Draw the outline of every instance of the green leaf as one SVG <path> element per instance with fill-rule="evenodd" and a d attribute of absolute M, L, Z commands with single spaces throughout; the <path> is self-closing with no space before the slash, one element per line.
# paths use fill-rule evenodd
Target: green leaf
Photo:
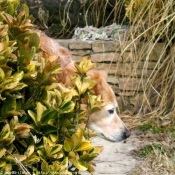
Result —
<path fill-rule="evenodd" d="M 12 78 L 16 79 L 18 81 L 22 80 L 23 76 L 24 76 L 24 72 L 22 71 L 18 71 L 20 72 L 15 72 L 17 73 L 13 74 Z"/>
<path fill-rule="evenodd" d="M 81 91 L 81 84 L 82 86 L 81 77 L 79 75 L 75 75 L 77 76 L 71 77 L 70 76 L 72 84 L 76 87 L 80 95 Z"/>
<path fill-rule="evenodd" d="M 5 76 L 5 75 L 4 71 L 0 68 L 0 84 L 2 82 Z"/>
<path fill-rule="evenodd" d="M 3 160 L 0 160 L 0 168 L 4 167 L 6 165 L 7 161 Z"/>
<path fill-rule="evenodd" d="M 58 135 L 54 134 L 49 134 L 50 140 L 55 143 L 58 139 Z"/>
<path fill-rule="evenodd" d="M 18 83 L 16 87 L 10 90 L 10 92 L 17 91 L 18 91 L 26 87 L 27 87 L 27 85 L 23 83 Z"/>
<path fill-rule="evenodd" d="M 74 110 L 75 104 L 73 101 L 71 101 L 69 102 L 62 107 L 60 109 L 60 114 L 68 113 Z"/>
<path fill-rule="evenodd" d="M 44 159 L 41 165 L 41 169 L 44 174 L 50 173 L 49 172 L 49 165 L 48 164 Z"/>
<path fill-rule="evenodd" d="M 16 87 L 18 83 L 18 80 L 14 79 L 16 78 L 9 77 L 7 79 L 6 77 L 2 83 L 1 83 L 0 87 L 0 91 L 3 91 L 8 89 L 12 89 Z"/>
<path fill-rule="evenodd" d="M 102 101 L 101 100 L 101 96 L 97 96 L 88 94 L 88 101 L 91 112 L 95 112 L 101 109 L 102 106 L 104 105 Z"/>
<path fill-rule="evenodd" d="M 72 92 L 70 90 L 69 92 L 65 92 L 62 97 L 63 99 L 62 103 L 60 107 L 62 107 L 67 103 L 71 101 L 72 97 Z"/>
<path fill-rule="evenodd" d="M 73 148 L 74 147 L 74 143 L 72 139 L 65 139 L 64 142 L 64 149 L 66 152 L 70 152 Z"/>
<path fill-rule="evenodd" d="M 62 158 L 64 155 L 62 149 L 62 145 L 57 145 L 51 146 L 48 144 L 44 144 L 44 146 L 46 153 L 47 157 L 51 159 L 55 159 L 54 160 Z"/>
<path fill-rule="evenodd" d="M 34 154 L 33 154 L 24 161 L 23 162 L 24 165 L 30 165 L 35 164 L 40 162 L 40 158 Z"/>
<path fill-rule="evenodd" d="M 25 11 L 26 17 L 30 16 L 29 15 L 29 9 L 27 5 L 26 4 L 22 4 L 21 9 L 21 10 Z"/>
<path fill-rule="evenodd" d="M 81 138 L 79 137 L 75 134 L 74 135 L 73 133 L 72 138 L 74 145 L 74 149 L 78 147 L 81 143 Z"/>
<path fill-rule="evenodd" d="M 4 172 L 2 174 L 4 175 L 9 173 L 10 171 L 11 173 L 12 168 L 12 164 L 10 163 L 8 164 L 6 164 L 1 170 L 1 172 Z"/>
<path fill-rule="evenodd" d="M 16 159 L 15 160 L 19 161 L 20 162 L 24 161 L 26 159 L 26 155 L 14 154 L 11 156 Z"/>
<path fill-rule="evenodd" d="M 54 110 L 48 110 L 50 109 L 46 110 L 45 110 L 42 116 L 41 120 L 41 124 L 43 125 L 48 124 L 48 121 L 52 119 L 54 119 L 54 120 L 58 118 L 58 112 Z"/>
<path fill-rule="evenodd" d="M 30 33 L 29 40 L 29 45 L 30 49 L 32 47 L 34 47 L 38 48 L 39 47 L 40 41 L 39 37 L 36 33 L 32 33 L 31 35 Z"/>
<path fill-rule="evenodd" d="M 90 141 L 84 141 L 79 145 L 81 146 L 79 146 L 75 149 L 73 150 L 76 151 L 85 151 L 91 149 L 93 147 Z"/>
<path fill-rule="evenodd" d="M 58 144 L 57 144 L 51 148 L 50 152 L 51 154 L 55 154 L 59 152 L 59 150 L 60 152 L 63 146 Z"/>
<path fill-rule="evenodd" d="M 75 167 L 79 170 L 81 171 L 85 171 L 89 168 L 88 167 L 85 161 L 77 160 L 73 158 L 70 158 L 70 160 Z"/>
<path fill-rule="evenodd" d="M 37 102 L 37 107 L 36 105 L 37 113 L 37 122 L 40 123 L 41 121 L 42 116 L 44 112 L 46 109 L 46 107 L 39 102 Z"/>
<path fill-rule="evenodd" d="M 91 62 L 90 58 L 88 57 L 84 57 L 82 61 L 80 63 L 76 63 L 74 64 L 78 72 L 83 74 L 84 73 L 85 73 L 91 69 L 95 67 L 95 64 Z"/>
<path fill-rule="evenodd" d="M 24 154 L 28 157 L 32 155 L 34 151 L 35 147 L 34 149 L 34 145 L 29 145 L 25 153 Z"/>
<path fill-rule="evenodd" d="M 46 152 L 43 148 L 42 150 L 38 150 L 37 152 L 38 154 L 41 158 L 41 159 L 45 160 L 46 158 Z"/>
<path fill-rule="evenodd" d="M 55 143 L 53 142 L 48 138 L 44 136 L 43 139 L 44 145 L 49 145 L 49 149 L 50 147 L 55 145 Z"/>
<path fill-rule="evenodd" d="M 10 134 L 10 128 L 9 124 L 6 124 L 3 128 L 0 134 L 0 139 L 8 138 Z"/>
<path fill-rule="evenodd" d="M 47 134 L 54 133 L 57 131 L 57 126 L 55 125 L 56 126 L 51 126 L 48 121 L 48 125 L 44 125 L 42 126 L 43 130 L 43 133 Z"/>
<path fill-rule="evenodd" d="M 4 148 L 0 148 L 0 158 L 1 158 L 5 155 L 6 151 L 6 149 Z"/>
<path fill-rule="evenodd" d="M 0 147 L 4 147 L 8 146 L 13 143 L 13 142 L 15 139 L 15 137 L 11 138 L 5 138 L 0 140 Z"/>
<path fill-rule="evenodd" d="M 66 169 L 68 167 L 68 163 L 69 163 L 68 157 L 65 157 L 63 161 L 61 163 L 62 166 L 62 170 Z"/>
<path fill-rule="evenodd" d="M 52 75 L 56 75 L 60 73 L 61 71 L 60 65 L 56 64 L 58 65 L 54 65 L 49 71 Z"/>
<path fill-rule="evenodd" d="M 30 117 L 31 117 L 37 127 L 37 117 L 36 113 L 32 112 L 34 111 L 28 110 L 28 113 Z"/>
<path fill-rule="evenodd" d="M 76 134 L 82 143 L 83 140 L 83 131 L 79 126 L 75 134 Z"/>
<path fill-rule="evenodd" d="M 52 83 L 52 84 L 45 87 L 45 88 L 47 91 L 56 89 L 59 85 L 59 83 Z"/>
<path fill-rule="evenodd" d="M 96 153 L 92 154 L 86 154 L 88 153 L 85 154 L 81 156 L 80 155 L 80 159 L 87 162 L 88 161 L 89 162 L 93 160 L 95 159 L 93 158 L 96 158 L 99 154 L 98 153 L 94 154 Z"/>

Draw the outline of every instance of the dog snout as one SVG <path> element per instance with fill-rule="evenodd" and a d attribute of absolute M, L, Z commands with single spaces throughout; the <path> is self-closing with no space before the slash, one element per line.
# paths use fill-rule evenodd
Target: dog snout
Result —
<path fill-rule="evenodd" d="M 124 139 L 128 139 L 126 138 L 130 137 L 131 134 L 129 130 L 127 129 L 125 129 L 124 134 Z"/>

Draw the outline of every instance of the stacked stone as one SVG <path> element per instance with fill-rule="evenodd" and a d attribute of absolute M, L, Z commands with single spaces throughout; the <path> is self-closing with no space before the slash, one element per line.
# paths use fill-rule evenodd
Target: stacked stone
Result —
<path fill-rule="evenodd" d="M 152 74 L 152 72 L 156 70 L 162 63 L 158 61 L 161 56 L 163 59 L 163 48 L 165 47 L 163 43 L 159 43 L 154 46 L 154 49 L 149 48 L 145 43 L 134 43 L 132 44 L 128 41 L 121 41 L 123 42 L 115 41 L 86 41 L 71 39 L 69 40 L 57 40 L 59 44 L 67 48 L 71 51 L 72 57 L 74 61 L 79 61 L 85 56 L 90 56 L 92 61 L 96 63 L 96 69 L 105 71 L 108 73 L 108 77 L 107 81 L 112 87 L 117 97 L 120 109 L 122 110 L 135 108 L 137 106 L 138 100 L 149 85 L 149 78 Z M 140 61 L 138 58 L 142 58 Z M 141 57 L 140 54 L 144 55 Z"/>

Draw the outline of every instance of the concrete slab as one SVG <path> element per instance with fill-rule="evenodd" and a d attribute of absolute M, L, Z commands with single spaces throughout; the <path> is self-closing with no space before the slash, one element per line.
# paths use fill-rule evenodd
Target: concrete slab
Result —
<path fill-rule="evenodd" d="M 133 135 L 125 141 L 119 142 L 111 142 L 102 138 L 99 137 L 95 137 L 92 139 L 93 145 L 100 146 L 104 146 L 104 149 L 102 153 L 96 158 L 94 162 L 96 165 L 95 170 L 95 174 L 93 175 L 131 175 L 132 170 L 142 161 L 135 157 L 131 154 L 132 152 L 133 151 L 137 149 L 136 142 L 139 142 L 138 138 L 137 138 Z M 88 173 L 83 172 L 80 174 L 84 175 L 88 175 Z"/>

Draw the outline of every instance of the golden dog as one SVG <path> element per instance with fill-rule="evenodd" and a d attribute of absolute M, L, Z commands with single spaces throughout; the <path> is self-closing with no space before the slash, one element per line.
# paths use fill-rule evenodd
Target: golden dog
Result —
<path fill-rule="evenodd" d="M 103 101 L 104 101 L 105 105 L 102 109 L 94 113 L 89 117 L 88 126 L 91 129 L 96 131 L 107 139 L 111 141 L 120 141 L 129 137 L 130 133 L 128 129 L 127 129 L 125 125 L 119 117 L 116 112 L 116 109 L 118 105 L 116 100 L 115 95 L 111 88 L 106 81 L 107 75 L 105 72 L 101 71 L 92 70 L 88 72 L 88 74 L 91 78 L 97 82 L 96 86 L 93 89 L 96 95 L 101 95 Z M 58 82 L 62 82 L 65 86 L 69 87 L 71 85 L 70 76 L 70 75 L 74 75 L 74 69 L 75 71 L 74 63 L 71 58 L 70 52 L 65 48 L 60 46 L 55 40 L 50 38 L 43 33 L 41 32 L 36 32 L 40 38 L 40 46 L 43 52 L 48 55 L 51 56 L 58 56 L 60 57 L 59 62 L 62 68 L 62 73 L 60 74 L 56 77 Z"/>

